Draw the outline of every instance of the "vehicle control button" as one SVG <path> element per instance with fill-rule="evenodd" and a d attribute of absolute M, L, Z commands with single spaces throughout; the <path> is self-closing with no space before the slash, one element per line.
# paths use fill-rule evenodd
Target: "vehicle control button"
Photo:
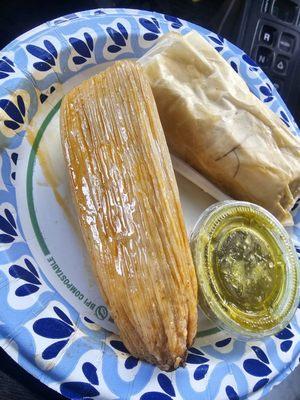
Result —
<path fill-rule="evenodd" d="M 282 33 L 281 37 L 279 41 L 279 48 L 284 51 L 288 52 L 292 52 L 294 50 L 295 44 L 295 38 L 294 36 L 287 33 Z"/>
<path fill-rule="evenodd" d="M 271 65 L 272 59 L 272 52 L 270 49 L 263 47 L 259 47 L 257 52 L 256 59 L 257 62 L 259 66 L 263 67 L 267 67 Z"/>
<path fill-rule="evenodd" d="M 298 8 L 296 3 L 290 0 L 275 0 L 272 10 L 272 14 L 282 21 L 288 22 L 290 23 L 295 22 L 297 15 Z"/>
<path fill-rule="evenodd" d="M 266 25 L 262 28 L 260 39 L 264 44 L 272 46 L 274 44 L 275 40 L 276 29 L 270 26 Z"/>
<path fill-rule="evenodd" d="M 277 56 L 274 67 L 275 71 L 281 73 L 281 74 L 285 74 L 287 72 L 288 66 L 288 59 L 285 57 L 278 55 L 280 56 Z"/>

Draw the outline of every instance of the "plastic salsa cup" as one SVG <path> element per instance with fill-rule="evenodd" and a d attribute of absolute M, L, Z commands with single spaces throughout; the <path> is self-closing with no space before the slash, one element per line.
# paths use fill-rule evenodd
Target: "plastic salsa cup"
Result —
<path fill-rule="evenodd" d="M 204 211 L 195 226 L 191 234 L 190 242 L 199 285 L 199 304 L 209 319 L 215 322 L 217 326 L 226 330 L 232 335 L 241 339 L 259 338 L 280 332 L 290 321 L 296 310 L 299 300 L 299 283 L 300 279 L 299 262 L 293 245 L 286 230 L 273 215 L 261 207 L 247 202 L 237 201 L 224 201 L 213 205 Z"/>

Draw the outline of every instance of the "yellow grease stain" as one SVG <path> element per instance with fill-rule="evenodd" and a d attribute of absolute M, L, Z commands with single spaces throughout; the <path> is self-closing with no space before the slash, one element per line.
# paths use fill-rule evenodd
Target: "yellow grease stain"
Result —
<path fill-rule="evenodd" d="M 80 230 L 78 223 L 74 218 L 71 210 L 70 203 L 70 198 L 66 199 L 59 193 L 58 188 L 61 183 L 58 178 L 54 171 L 52 164 L 51 157 L 49 156 L 50 146 L 44 150 L 43 147 L 43 142 L 41 142 L 36 155 L 37 157 L 47 183 L 51 188 L 57 202 L 62 209 L 65 215 L 69 222 L 77 232 Z M 35 140 L 36 134 L 29 126 L 26 130 L 26 135 L 27 139 L 32 147 Z M 59 132 L 55 133 L 59 135 Z"/>

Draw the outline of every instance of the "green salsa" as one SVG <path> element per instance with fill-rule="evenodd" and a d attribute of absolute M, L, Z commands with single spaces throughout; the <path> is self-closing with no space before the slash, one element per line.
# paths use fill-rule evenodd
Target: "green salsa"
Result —
<path fill-rule="evenodd" d="M 288 270 L 287 260 L 290 255 L 281 231 L 275 222 L 257 206 L 251 207 L 251 203 L 244 203 L 240 205 L 225 208 L 220 212 L 215 211 L 205 221 L 199 230 L 198 235 L 192 239 L 192 250 L 198 278 L 200 304 L 206 313 L 217 315 L 219 319 L 232 322 L 241 328 L 253 333 L 271 330 L 279 324 L 289 312 L 297 293 L 297 267 L 291 276 L 295 281 L 290 290 L 291 301 L 285 304 Z"/>

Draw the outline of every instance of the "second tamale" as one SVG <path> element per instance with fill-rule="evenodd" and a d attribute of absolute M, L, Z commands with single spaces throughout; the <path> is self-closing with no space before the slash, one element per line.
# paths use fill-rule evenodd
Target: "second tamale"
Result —
<path fill-rule="evenodd" d="M 104 72 L 91 78 L 72 90 L 64 99 L 61 110 L 61 135 L 73 193 L 83 235 L 100 290 L 119 329 L 121 338 L 132 355 L 156 364 L 165 371 L 175 368 L 184 363 L 187 349 L 192 343 L 196 332 L 197 318 L 197 287 L 195 273 L 180 204 L 178 191 L 165 139 L 150 86 L 140 67 L 135 62 L 123 61 L 116 63 Z"/>
<path fill-rule="evenodd" d="M 201 173 L 228 195 L 235 199 L 253 202 L 262 206 L 271 212 L 284 224 L 294 224 L 290 212 L 300 194 L 300 141 L 278 117 L 267 106 L 251 93 L 246 83 L 211 45 L 195 30 L 184 35 L 170 33 L 162 37 L 154 47 L 140 59 L 152 88 L 170 151 Z"/>

